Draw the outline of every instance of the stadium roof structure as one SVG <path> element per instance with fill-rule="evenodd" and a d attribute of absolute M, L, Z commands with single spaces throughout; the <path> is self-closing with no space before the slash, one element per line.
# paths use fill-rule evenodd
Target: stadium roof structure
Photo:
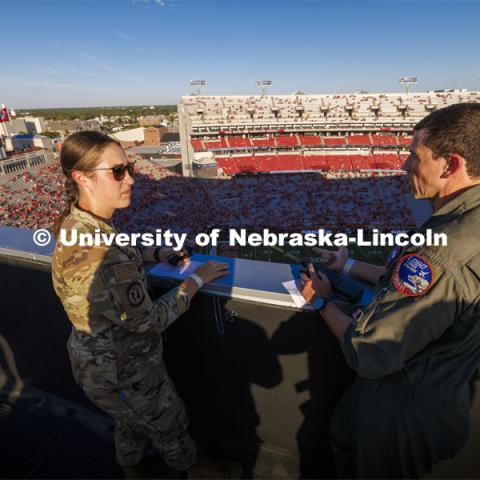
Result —
<path fill-rule="evenodd" d="M 140 127 L 138 128 L 132 129 L 124 131 L 117 132 L 113 134 L 109 135 L 112 137 L 118 140 L 123 141 L 144 141 L 144 127 Z"/>

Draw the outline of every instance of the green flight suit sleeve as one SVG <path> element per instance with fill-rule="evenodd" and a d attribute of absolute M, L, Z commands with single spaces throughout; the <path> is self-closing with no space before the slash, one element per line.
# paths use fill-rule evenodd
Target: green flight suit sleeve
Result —
<path fill-rule="evenodd" d="M 409 296 L 398 291 L 390 278 L 386 286 L 377 291 L 376 296 L 359 318 L 349 326 L 341 343 L 341 348 L 349 366 L 363 377 L 376 379 L 401 370 L 404 364 L 427 345 L 440 337 L 444 331 L 452 325 L 459 307 L 459 300 L 454 288 L 455 282 L 451 273 L 429 259 L 433 271 L 432 284 L 426 292 L 418 296 Z"/>

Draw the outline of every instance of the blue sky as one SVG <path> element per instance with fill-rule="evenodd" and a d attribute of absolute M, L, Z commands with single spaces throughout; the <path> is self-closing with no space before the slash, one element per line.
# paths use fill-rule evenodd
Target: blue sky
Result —
<path fill-rule="evenodd" d="M 419 82 L 412 90 L 417 91 L 445 88 L 480 89 L 480 1 L 418 1 L 414 0 L 352 1 L 311 1 L 155 0 L 0 0 L 2 47 L 0 51 L 0 102 L 16 108 L 146 104 L 174 104 L 193 89 L 188 85 L 189 79 L 205 79 L 207 84 L 202 92 L 213 95 L 258 93 L 255 80 L 272 79 L 271 94 L 287 94 L 300 90 L 310 93 L 339 93 L 366 90 L 370 92 L 392 92 L 402 90 L 397 80 L 403 76 L 419 76 Z"/>

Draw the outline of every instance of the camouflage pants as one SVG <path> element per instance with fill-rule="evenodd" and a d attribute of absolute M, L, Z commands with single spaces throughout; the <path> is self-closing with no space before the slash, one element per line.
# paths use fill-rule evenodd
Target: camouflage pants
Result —
<path fill-rule="evenodd" d="M 186 413 L 184 404 L 170 379 L 164 367 L 159 371 L 126 388 L 119 390 L 97 385 L 85 384 L 81 385 L 87 396 L 100 408 L 113 417 L 115 424 L 115 443 L 117 462 L 122 467 L 133 466 L 141 461 L 147 441 L 151 439 L 153 444 L 163 456 L 165 463 L 180 470 L 186 470 L 192 466 L 196 452 L 196 445 L 188 430 L 188 417 Z"/>

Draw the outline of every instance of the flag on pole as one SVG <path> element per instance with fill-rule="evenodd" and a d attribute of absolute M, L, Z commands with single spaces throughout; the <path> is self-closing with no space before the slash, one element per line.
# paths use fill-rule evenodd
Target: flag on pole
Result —
<path fill-rule="evenodd" d="M 0 123 L 2 123 L 10 121 L 9 114 L 8 115 L 8 110 L 5 106 L 4 108 L 0 110 Z"/>

